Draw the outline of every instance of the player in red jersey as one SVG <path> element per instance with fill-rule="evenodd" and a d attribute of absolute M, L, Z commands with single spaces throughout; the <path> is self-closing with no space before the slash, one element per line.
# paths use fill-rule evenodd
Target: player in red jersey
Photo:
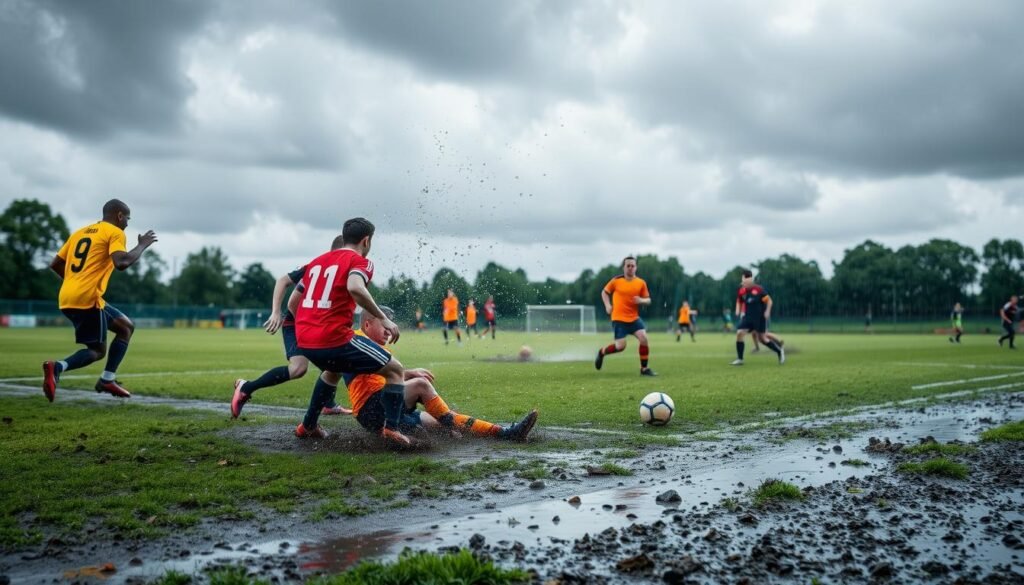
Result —
<path fill-rule="evenodd" d="M 785 353 L 780 340 L 776 337 L 767 335 L 766 331 L 772 308 L 773 302 L 767 291 L 761 286 L 754 283 L 752 271 L 743 270 L 740 294 L 744 308 L 744 314 L 737 328 L 736 346 L 737 358 L 730 365 L 737 366 L 743 365 L 744 339 L 747 333 L 753 333 L 752 337 L 761 341 L 778 355 L 780 365 L 785 363 Z"/>
<path fill-rule="evenodd" d="M 481 339 L 486 337 L 489 332 L 493 340 L 495 339 L 496 333 L 496 313 L 494 300 L 492 295 L 489 295 L 483 306 L 484 319 L 487 323 L 487 327 L 480 336 Z"/>
<path fill-rule="evenodd" d="M 342 373 L 359 374 L 377 373 L 385 379 L 381 400 L 385 411 L 385 420 L 380 434 L 384 440 L 401 447 L 413 447 L 414 441 L 399 431 L 404 401 L 404 367 L 385 350 L 372 340 L 354 335 L 353 321 L 356 304 L 379 321 L 393 344 L 399 339 L 399 327 L 381 311 L 367 288 L 373 276 L 374 265 L 366 257 L 370 250 L 375 229 L 372 223 L 363 218 L 354 218 L 345 222 L 342 234 L 342 247 L 323 254 L 308 263 L 301 284 L 304 295 L 295 312 L 296 337 L 300 352 L 322 371 L 314 388 L 309 407 L 303 421 L 296 429 L 296 436 L 324 438 L 328 435 L 318 424 L 318 418 L 329 397 L 335 394 Z"/>

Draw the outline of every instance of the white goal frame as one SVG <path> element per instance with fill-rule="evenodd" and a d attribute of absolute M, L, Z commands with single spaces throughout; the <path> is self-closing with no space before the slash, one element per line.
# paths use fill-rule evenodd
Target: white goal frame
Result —
<path fill-rule="evenodd" d="M 526 331 L 531 334 L 533 330 L 531 319 L 531 311 L 543 311 L 548 310 L 567 311 L 571 312 L 575 310 L 579 310 L 579 334 L 596 334 L 596 312 L 594 306 L 590 305 L 569 304 L 565 305 L 526 305 Z M 588 313 L 594 325 L 594 331 L 587 331 L 585 327 Z"/>

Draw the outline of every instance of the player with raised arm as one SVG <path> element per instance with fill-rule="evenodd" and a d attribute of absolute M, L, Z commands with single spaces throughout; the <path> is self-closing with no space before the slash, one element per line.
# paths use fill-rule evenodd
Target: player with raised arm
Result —
<path fill-rule="evenodd" d="M 442 329 L 444 338 L 445 345 L 449 344 L 448 331 L 453 329 L 456 335 L 458 344 L 461 345 L 461 331 L 458 320 L 459 310 L 459 300 L 453 289 L 449 288 L 447 291 L 446 297 L 443 301 L 442 314 L 444 325 Z"/>
<path fill-rule="evenodd" d="M 693 321 L 698 311 L 691 309 L 688 301 L 684 301 L 679 310 L 676 332 L 677 343 L 681 340 L 681 334 L 684 329 L 689 333 L 692 342 L 695 342 L 695 325 Z"/>
<path fill-rule="evenodd" d="M 404 408 L 401 416 L 400 430 L 405 433 L 419 427 L 429 430 L 443 428 L 455 433 L 468 432 L 474 435 L 505 440 L 526 440 L 538 417 L 537 410 L 532 410 L 520 422 L 507 426 L 502 426 L 452 411 L 437 392 L 433 384 L 435 376 L 427 369 L 405 369 L 404 374 L 405 383 L 404 398 Z M 375 374 L 344 374 L 355 418 L 365 429 L 377 433 L 384 427 L 385 415 L 382 391 L 386 383 L 382 376 Z M 362 335 L 379 344 L 387 351 L 387 332 L 381 320 L 364 311 L 360 330 L 355 332 L 357 336 Z M 388 307 L 380 306 L 381 311 L 391 319 L 394 313 Z M 427 412 L 417 411 L 417 404 L 422 404 Z"/>
<path fill-rule="evenodd" d="M 628 256 L 622 262 L 623 274 L 612 278 L 602 290 L 601 297 L 607 313 L 612 318 L 614 343 L 600 349 L 595 360 L 595 369 L 600 370 L 606 355 L 623 351 L 626 346 L 626 335 L 633 335 L 639 340 L 640 374 L 646 376 L 656 376 L 655 372 L 648 367 L 649 355 L 649 345 L 645 325 L 639 314 L 639 307 L 649 305 L 651 301 L 647 283 L 636 275 L 637 264 L 636 257 Z"/>
<path fill-rule="evenodd" d="M 49 401 L 53 402 L 60 375 L 65 372 L 84 367 L 107 356 L 106 365 L 94 387 L 97 392 L 105 392 L 117 397 L 129 398 L 131 394 L 116 379 L 115 374 L 128 349 L 135 325 L 126 315 L 104 301 L 103 296 L 113 269 L 124 270 L 133 265 L 157 239 L 152 230 L 138 236 L 138 244 L 130 251 L 126 251 L 126 237 L 124 231 L 130 220 L 130 208 L 120 200 L 112 199 L 102 207 L 103 220 L 77 230 L 67 239 L 49 266 L 62 280 L 58 302 L 60 310 L 74 324 L 76 343 L 86 346 L 63 360 L 51 360 L 43 363 L 43 393 Z M 108 329 L 116 335 L 108 350 L 106 342 Z"/>
<path fill-rule="evenodd" d="M 249 381 L 242 379 L 235 380 L 230 408 L 232 418 L 237 418 L 240 414 L 243 406 L 257 390 L 278 385 L 288 381 L 302 378 L 307 372 L 309 360 L 299 352 L 296 339 L 294 317 L 291 301 L 282 315 L 281 308 L 284 294 L 287 289 L 300 283 L 307 267 L 303 266 L 282 276 L 276 281 L 272 296 L 272 304 L 270 316 L 263 325 L 266 332 L 272 335 L 280 330 L 288 365 L 272 368 L 255 380 Z M 352 411 L 337 404 L 332 395 L 321 413 L 329 415 L 351 414 Z M 342 247 L 342 238 L 338 236 L 332 244 L 332 250 Z"/>
<path fill-rule="evenodd" d="M 306 415 L 295 431 L 297 437 L 326 438 L 327 434 L 318 424 L 319 416 L 330 397 L 335 393 L 342 373 L 360 374 L 377 373 L 385 379 L 381 400 L 386 416 L 380 435 L 386 442 L 403 447 L 413 446 L 414 441 L 398 431 L 404 400 L 404 372 L 401 364 L 374 342 L 362 337 L 356 338 L 352 327 L 356 305 L 380 320 L 392 342 L 396 342 L 400 334 L 398 326 L 383 314 L 367 288 L 374 271 L 373 264 L 367 259 L 375 229 L 372 223 L 363 218 L 354 218 L 345 222 L 342 235 L 342 246 L 319 256 L 308 263 L 301 284 L 304 295 L 295 312 L 296 337 L 299 350 L 308 360 L 322 371 L 314 388 Z"/>
<path fill-rule="evenodd" d="M 949 339 L 950 343 L 955 343 L 959 344 L 962 335 L 964 331 L 962 322 L 963 310 L 961 305 L 958 301 L 954 306 L 950 316 L 953 332 L 956 336 L 950 336 Z"/>
<path fill-rule="evenodd" d="M 493 340 L 496 336 L 496 314 L 495 303 L 492 295 L 489 295 L 483 306 L 484 319 L 487 323 L 487 329 L 485 329 L 481 335 L 481 339 L 486 337 L 489 332 Z"/>
<path fill-rule="evenodd" d="M 730 365 L 739 366 L 744 365 L 744 339 L 747 333 L 753 333 L 753 337 L 757 338 L 777 354 L 780 366 L 785 363 L 785 353 L 777 337 L 769 337 L 765 334 L 771 313 L 773 302 L 767 291 L 762 287 L 754 283 L 753 275 L 750 270 L 744 270 L 742 274 L 742 285 L 740 291 L 744 308 L 743 316 L 737 328 L 736 346 L 737 358 Z"/>
<path fill-rule="evenodd" d="M 1019 296 L 1013 294 L 1007 303 L 1000 310 L 1001 325 L 1006 333 L 999 338 L 998 342 L 1001 348 L 1005 340 L 1009 339 L 1009 349 L 1016 349 L 1014 344 L 1015 338 L 1015 321 L 1018 309 Z"/>

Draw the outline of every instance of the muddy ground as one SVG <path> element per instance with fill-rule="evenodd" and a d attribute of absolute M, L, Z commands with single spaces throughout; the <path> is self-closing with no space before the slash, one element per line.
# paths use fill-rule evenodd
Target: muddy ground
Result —
<path fill-rule="evenodd" d="M 79 543 L 50 542 L 0 555 L 0 573 L 13 583 L 89 582 L 142 583 L 170 569 L 191 573 L 222 564 L 243 564 L 255 575 L 285 583 L 323 572 L 336 572 L 366 558 L 392 558 L 405 547 L 439 552 L 465 546 L 504 565 L 529 569 L 542 582 L 795 583 L 1024 583 L 1024 443 L 977 443 L 978 451 L 960 458 L 971 470 L 964 480 L 909 475 L 895 471 L 900 462 L 923 459 L 896 449 L 868 450 L 871 436 L 911 445 L 931 437 L 940 442 L 976 443 L 979 432 L 1024 417 L 1024 393 L 1005 393 L 978 400 L 899 409 L 869 409 L 839 418 L 779 421 L 771 428 L 726 434 L 713 441 L 689 441 L 678 447 L 649 447 L 637 458 L 613 461 L 633 472 L 631 476 L 593 475 L 594 467 L 615 449 L 600 447 L 600 437 L 593 436 L 595 448 L 568 453 L 534 451 L 567 431 L 539 428 L 531 450 L 495 450 L 489 441 L 437 441 L 425 456 L 469 460 L 515 457 L 541 460 L 549 473 L 544 479 L 493 478 L 445 490 L 442 497 L 426 497 L 410 489 L 410 507 L 359 518 L 335 518 L 311 524 L 299 513 L 285 516 L 261 513 L 256 522 L 212 523 L 156 541 L 120 542 L 96 527 Z M 283 423 L 229 435 L 265 450 L 376 449 L 373 439 L 353 428 L 320 443 L 289 441 L 291 428 Z M 784 480 L 800 487 L 804 500 L 755 507 L 749 490 L 769 477 Z"/>

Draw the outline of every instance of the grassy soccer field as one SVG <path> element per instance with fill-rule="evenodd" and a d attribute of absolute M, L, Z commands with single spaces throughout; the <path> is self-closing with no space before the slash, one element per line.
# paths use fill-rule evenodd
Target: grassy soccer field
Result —
<path fill-rule="evenodd" d="M 279 339 L 257 331 L 179 330 L 139 330 L 119 374 L 123 383 L 136 394 L 223 401 L 223 414 L 143 405 L 113 398 L 92 404 L 62 399 L 62 388 L 91 389 L 101 364 L 63 377 L 54 405 L 39 394 L 0 396 L 0 458 L 5 462 L 0 483 L 0 549 L 35 542 L 54 532 L 75 540 L 91 525 L 128 536 L 156 536 L 212 518 L 250 522 L 263 511 L 298 512 L 315 519 L 409 505 L 400 495 L 415 485 L 428 493 L 472 479 L 516 471 L 527 478 L 532 462 L 519 451 L 496 445 L 492 459 L 467 464 L 444 456 L 371 452 L 264 453 L 230 438 L 223 430 L 267 427 L 280 434 L 280 442 L 297 441 L 289 430 L 299 420 L 274 420 L 259 416 L 231 422 L 227 414 L 234 378 L 249 378 L 284 362 Z M 394 348 L 405 366 L 432 369 L 441 393 L 456 410 L 498 422 L 516 419 L 535 406 L 542 412 L 536 431 L 541 438 L 530 450 L 573 448 L 571 441 L 543 439 L 545 427 L 586 427 L 629 432 L 620 447 L 633 450 L 677 436 L 683 439 L 730 424 L 769 421 L 781 415 L 807 414 L 966 390 L 1012 390 L 1024 387 L 1024 354 L 998 348 L 994 336 L 968 336 L 959 347 L 938 336 L 787 335 L 788 362 L 780 367 L 770 350 L 748 355 L 745 367 L 729 367 L 734 355 L 734 338 L 716 333 L 698 336 L 696 344 L 661 333 L 652 335 L 651 365 L 659 377 L 639 377 L 635 339 L 624 353 L 607 357 L 603 371 L 594 371 L 593 358 L 598 347 L 611 341 L 607 336 L 537 335 L 501 331 L 497 341 L 474 339 L 445 347 L 437 330 L 422 334 L 406 333 Z M 39 387 L 41 361 L 64 356 L 74 350 L 71 329 L 4 330 L 0 336 L 0 378 L 4 385 Z M 677 417 L 665 428 L 643 428 L 638 419 L 639 398 L 657 389 L 675 398 Z M 302 380 L 257 392 L 252 403 L 305 407 L 314 378 L 312 373 Z M 356 427 L 349 417 L 323 417 L 327 430 Z M 513 361 L 523 343 L 533 348 L 534 362 Z M 372 486 L 342 489 L 366 475 L 374 477 Z"/>

